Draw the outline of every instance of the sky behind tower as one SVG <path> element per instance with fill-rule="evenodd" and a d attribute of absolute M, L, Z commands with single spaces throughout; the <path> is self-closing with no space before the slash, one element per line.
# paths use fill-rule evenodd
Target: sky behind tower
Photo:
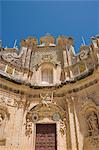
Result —
<path fill-rule="evenodd" d="M 74 38 L 76 51 L 78 51 L 80 46 L 82 42 L 82 35 L 84 38 L 87 45 L 90 41 L 90 37 L 98 34 L 99 32 L 99 1 L 97 0 L 63 0 L 65 1 L 61 0 L 54 1 L 50 0 L 51 1 L 45 0 L 47 1 L 37 0 L 38 1 L 30 0 L 1 0 L 0 3 L 0 35 L 1 33 L 0 38 L 1 38 L 3 42 L 3 46 L 13 47 L 14 42 L 17 38 L 19 45 L 20 40 L 23 39 L 27 38 L 29 36 L 34 36 L 38 38 L 38 39 L 46 34 L 50 34 L 54 36 L 55 38 L 59 36 L 60 35 L 72 36 Z"/>

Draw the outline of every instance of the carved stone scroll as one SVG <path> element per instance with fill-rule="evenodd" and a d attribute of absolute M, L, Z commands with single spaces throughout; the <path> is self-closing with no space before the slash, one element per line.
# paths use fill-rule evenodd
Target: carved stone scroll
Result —
<path fill-rule="evenodd" d="M 99 124 L 98 117 L 96 112 L 92 111 L 92 113 L 91 111 L 89 115 L 87 115 L 86 120 L 87 125 L 88 129 L 89 136 L 97 136 L 99 133 Z"/>

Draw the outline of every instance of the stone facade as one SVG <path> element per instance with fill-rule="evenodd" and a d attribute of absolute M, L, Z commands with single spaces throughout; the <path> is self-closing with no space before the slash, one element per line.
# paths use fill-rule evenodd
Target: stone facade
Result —
<path fill-rule="evenodd" d="M 36 145 L 41 144 L 40 150 L 99 150 L 99 36 L 93 37 L 91 39 L 91 43 L 89 46 L 83 45 L 80 48 L 80 52 L 76 55 L 73 45 L 74 43 L 72 37 L 59 36 L 56 40 L 56 44 L 54 37 L 49 35 L 40 38 L 40 45 L 35 37 L 30 37 L 27 39 L 21 41 L 19 51 L 16 47 L 12 48 L 6 48 L 0 47 L 0 149 L 5 150 L 38 150 Z M 37 125 L 53 125 L 57 126 L 55 128 L 56 139 L 55 148 L 52 148 L 51 144 L 48 140 L 46 145 L 49 144 L 46 149 L 43 141 L 37 141 Z M 49 140 L 48 136 L 46 139 Z"/>

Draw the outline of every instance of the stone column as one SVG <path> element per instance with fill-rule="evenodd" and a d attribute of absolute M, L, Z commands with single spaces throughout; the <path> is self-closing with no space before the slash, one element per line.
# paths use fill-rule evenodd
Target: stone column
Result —
<path fill-rule="evenodd" d="M 29 146 L 30 137 L 28 136 L 26 136 L 25 132 L 26 134 L 26 118 L 27 110 L 24 114 L 22 122 L 23 122 L 22 127 L 21 141 L 20 148 L 19 150 L 30 150 L 30 144 Z"/>
<path fill-rule="evenodd" d="M 6 65 L 5 68 L 5 73 L 7 71 L 8 65 Z"/>
<path fill-rule="evenodd" d="M 16 108 L 15 120 L 14 123 L 13 133 L 13 137 L 12 141 L 13 139 L 12 145 L 13 149 L 16 149 L 14 150 L 19 149 L 21 143 L 22 135 L 22 129 L 23 121 L 22 123 L 23 117 L 23 108 L 19 108 L 19 109 Z"/>
<path fill-rule="evenodd" d="M 56 72 L 57 70 L 57 81 L 55 82 L 59 83 L 62 82 L 60 80 L 61 72 L 61 68 L 58 64 L 57 68 Z"/>
<path fill-rule="evenodd" d="M 72 70 L 70 68 L 70 77 L 73 78 L 74 78 L 74 76 Z"/>
<path fill-rule="evenodd" d="M 20 51 L 23 51 L 22 62 L 22 66 L 24 67 L 25 66 L 25 62 L 27 50 L 27 47 L 22 47 L 22 50 Z"/>
<path fill-rule="evenodd" d="M 76 136 L 77 140 L 76 138 L 78 146 L 78 150 L 83 150 L 83 137 L 80 131 L 80 125 L 78 120 L 76 108 L 75 107 L 74 98 L 72 96 L 74 110 L 75 123 L 76 129 L 76 133 L 77 135 Z"/>
<path fill-rule="evenodd" d="M 15 69 L 14 67 L 12 75 L 14 76 Z"/>
<path fill-rule="evenodd" d="M 71 150 L 78 150 L 77 147 L 76 139 L 75 128 L 74 120 L 73 107 L 71 102 L 67 99 L 68 108 L 69 120 L 70 126 L 70 130 L 71 144 Z"/>
<path fill-rule="evenodd" d="M 68 66 L 67 57 L 69 56 L 66 56 L 66 50 L 64 50 L 63 53 L 64 65 L 64 67 L 67 67 Z"/>
<path fill-rule="evenodd" d="M 16 120 L 15 122 L 16 118 L 16 114 L 17 108 L 13 107 L 10 108 L 9 106 L 10 119 L 9 120 L 6 125 L 6 130 L 5 128 L 6 136 L 6 146 L 8 149 L 9 150 L 13 150 L 14 146 L 16 146 L 14 142 L 15 140 L 15 136 L 14 138 L 15 135 L 14 133 L 15 125 Z"/>
<path fill-rule="evenodd" d="M 57 75 L 57 72 L 56 68 L 53 68 L 53 84 L 57 83 L 57 77 L 56 79 Z"/>

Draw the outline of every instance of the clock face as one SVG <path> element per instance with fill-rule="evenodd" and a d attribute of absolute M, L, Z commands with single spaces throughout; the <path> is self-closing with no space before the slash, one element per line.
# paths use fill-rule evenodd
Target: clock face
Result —
<path fill-rule="evenodd" d="M 60 119 L 61 118 L 59 113 L 54 113 L 53 116 L 53 120 L 55 121 L 59 121 Z"/>

